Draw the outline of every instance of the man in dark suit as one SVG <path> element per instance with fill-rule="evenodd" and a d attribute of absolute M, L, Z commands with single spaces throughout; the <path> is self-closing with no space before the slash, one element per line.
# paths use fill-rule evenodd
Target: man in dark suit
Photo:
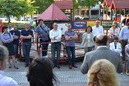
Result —
<path fill-rule="evenodd" d="M 96 41 L 97 49 L 93 51 L 89 52 L 85 54 L 84 60 L 81 66 L 81 72 L 84 74 L 86 74 L 90 68 L 91 66 L 94 62 L 95 61 L 101 59 L 106 59 L 110 61 L 110 62 L 114 64 L 115 67 L 117 72 L 119 73 L 123 72 L 122 60 L 119 53 L 116 52 L 111 50 L 107 47 L 108 39 L 106 35 L 100 35 L 96 36 Z"/>

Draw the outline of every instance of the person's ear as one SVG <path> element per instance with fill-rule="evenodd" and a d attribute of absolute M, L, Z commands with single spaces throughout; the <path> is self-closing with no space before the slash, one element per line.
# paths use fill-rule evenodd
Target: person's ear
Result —
<path fill-rule="evenodd" d="M 3 61 L 0 61 L 0 69 L 3 68 Z"/>
<path fill-rule="evenodd" d="M 110 43 L 107 41 L 106 46 L 109 46 Z"/>
<path fill-rule="evenodd" d="M 95 42 L 97 46 L 99 46 L 101 45 Z"/>

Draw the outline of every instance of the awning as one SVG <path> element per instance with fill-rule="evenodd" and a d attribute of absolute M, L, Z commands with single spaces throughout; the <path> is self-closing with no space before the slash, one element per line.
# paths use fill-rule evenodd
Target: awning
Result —
<path fill-rule="evenodd" d="M 114 9 L 129 9 L 129 0 L 113 0 L 111 6 L 112 11 Z"/>
<path fill-rule="evenodd" d="M 55 4 L 61 9 L 73 9 L 73 0 L 63 0 L 59 1 L 55 1 Z"/>
<path fill-rule="evenodd" d="M 37 17 L 37 20 L 41 19 L 46 20 L 69 20 L 67 16 L 66 16 L 54 3 L 50 5 L 42 14 Z"/>

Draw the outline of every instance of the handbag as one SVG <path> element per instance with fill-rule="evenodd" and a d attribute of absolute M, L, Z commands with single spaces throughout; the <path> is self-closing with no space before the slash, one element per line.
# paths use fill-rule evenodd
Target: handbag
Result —
<path fill-rule="evenodd" d="M 49 42 L 50 40 L 49 34 L 45 29 L 43 29 L 47 27 L 46 25 L 44 28 L 42 26 L 40 26 L 45 33 L 47 33 L 48 39 Z"/>

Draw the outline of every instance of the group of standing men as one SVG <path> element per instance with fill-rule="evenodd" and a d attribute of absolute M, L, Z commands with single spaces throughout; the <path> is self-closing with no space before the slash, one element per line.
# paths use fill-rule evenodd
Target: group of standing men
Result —
<path fill-rule="evenodd" d="M 25 58 L 25 63 L 26 61 L 25 67 L 28 67 L 30 63 L 30 54 L 29 56 L 30 52 L 31 44 L 31 40 L 33 36 L 33 32 L 30 28 L 30 23 L 26 23 L 25 25 L 25 29 L 24 29 L 20 31 L 18 30 L 18 26 L 16 25 L 15 24 L 13 28 L 11 22 L 10 24 L 9 22 L 8 27 L 4 26 L 2 27 L 2 31 L 0 37 L 1 37 L 1 41 L 4 46 L 6 46 L 9 52 L 9 58 L 8 60 L 9 64 L 9 68 L 15 67 L 13 68 L 18 69 L 18 67 L 16 65 L 16 57 L 18 56 L 18 52 L 19 48 L 18 49 L 19 45 L 19 41 L 22 40 L 22 47 L 23 55 Z"/>
<path fill-rule="evenodd" d="M 31 44 L 33 36 L 33 32 L 30 27 L 30 23 L 26 23 L 25 25 L 25 29 L 24 29 L 20 31 L 17 28 L 19 27 L 16 25 L 15 24 L 13 29 L 11 26 L 12 26 L 10 22 L 7 28 L 3 24 L 1 30 L 2 30 L 1 34 L 0 38 L 1 37 L 2 44 L 8 48 L 9 52 L 9 61 L 10 65 L 9 68 L 13 67 L 11 66 L 13 65 L 14 67 L 14 68 L 18 69 L 15 64 L 16 62 L 16 58 L 15 58 L 18 53 L 19 40 L 22 44 L 22 52 L 26 62 L 25 67 L 28 67 L 30 63 L 30 54 Z M 51 55 L 54 66 L 55 67 L 60 68 L 59 62 L 60 62 L 61 49 L 61 45 L 62 33 L 60 29 L 58 29 L 58 25 L 57 23 L 53 23 L 53 27 L 51 31 L 46 25 L 45 25 L 43 20 L 41 19 L 39 20 L 38 21 L 38 25 L 35 30 L 35 36 L 36 40 L 40 38 L 40 40 L 42 48 L 42 56 L 45 57 L 47 56 L 48 47 L 50 40 L 51 42 Z M 67 51 L 68 59 L 69 68 L 72 69 L 72 67 L 78 68 L 75 65 L 75 40 L 77 37 L 77 33 L 73 30 L 71 28 L 71 24 L 67 24 L 68 29 L 65 33 L 66 51 Z M 10 61 L 11 59 L 13 63 L 12 65 L 11 61 Z M 71 56 L 72 54 L 72 58 Z"/>
<path fill-rule="evenodd" d="M 36 37 L 37 39 L 39 35 L 40 41 L 42 44 L 42 55 L 43 57 L 47 56 L 47 53 L 49 41 L 51 41 L 51 55 L 54 66 L 55 67 L 60 68 L 59 62 L 60 62 L 61 49 L 61 45 L 62 33 L 60 29 L 58 29 L 58 25 L 57 23 L 53 23 L 53 29 L 51 30 L 45 25 L 43 20 L 41 19 L 39 20 L 39 24 L 36 29 Z M 69 69 L 73 69 L 71 68 L 73 67 L 77 68 L 77 66 L 75 66 L 75 40 L 77 37 L 77 33 L 73 30 L 71 28 L 71 24 L 67 24 L 67 26 L 68 30 L 66 31 L 64 35 L 65 37 L 65 42 L 66 50 L 68 57 L 68 58 Z M 72 58 L 71 56 L 72 54 Z"/>

